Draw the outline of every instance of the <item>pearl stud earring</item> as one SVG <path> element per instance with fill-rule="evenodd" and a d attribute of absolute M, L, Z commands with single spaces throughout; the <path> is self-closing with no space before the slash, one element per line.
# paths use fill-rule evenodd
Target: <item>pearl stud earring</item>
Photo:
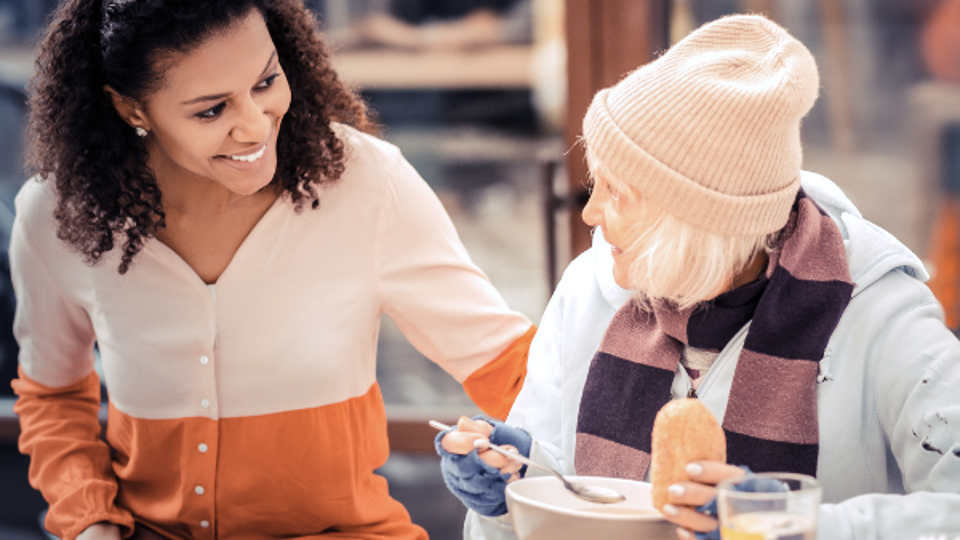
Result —
<path fill-rule="evenodd" d="M 136 127 L 135 130 L 136 135 L 142 138 L 147 136 L 148 135 L 148 131 L 142 127 Z"/>

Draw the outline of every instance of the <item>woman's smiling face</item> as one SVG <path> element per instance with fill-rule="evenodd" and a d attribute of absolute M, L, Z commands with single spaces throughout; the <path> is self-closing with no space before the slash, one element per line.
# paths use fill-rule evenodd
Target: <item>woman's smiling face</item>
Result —
<path fill-rule="evenodd" d="M 272 182 L 277 166 L 276 145 L 281 122 L 290 105 L 291 91 L 280 65 L 276 49 L 260 12 L 253 8 L 249 14 L 229 27 L 213 34 L 187 53 L 173 53 L 160 59 L 160 68 L 166 67 L 160 88 L 148 96 L 130 123 L 146 128 L 149 132 L 146 142 L 150 157 L 150 164 L 162 185 L 169 179 L 216 183 L 232 193 L 246 195 L 255 193 Z"/>
<path fill-rule="evenodd" d="M 613 275 L 616 283 L 624 288 L 630 288 L 630 261 L 624 253 L 634 239 L 635 207 L 637 203 L 635 196 L 626 186 L 617 183 L 602 171 L 594 166 L 591 170 L 592 186 L 590 197 L 582 212 L 582 220 L 591 227 L 601 227 L 605 239 L 611 246 L 611 251 L 614 261 Z"/>

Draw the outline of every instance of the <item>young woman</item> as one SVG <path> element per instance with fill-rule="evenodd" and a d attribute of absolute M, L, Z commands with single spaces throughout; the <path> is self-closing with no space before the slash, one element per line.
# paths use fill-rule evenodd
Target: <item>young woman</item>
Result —
<path fill-rule="evenodd" d="M 670 399 L 696 395 L 715 415 L 726 431 L 728 463 L 694 462 L 686 468 L 691 480 L 671 486 L 664 517 L 677 524 L 681 539 L 716 531 L 716 520 L 698 509 L 713 498 L 718 480 L 743 473 L 738 464 L 759 471 L 791 471 L 818 476 L 824 490 L 817 539 L 894 539 L 960 533 L 960 343 L 943 324 L 941 308 L 922 281 L 928 277 L 920 261 L 895 238 L 865 220 L 837 187 L 821 176 L 801 171 L 800 123 L 815 101 L 819 87 L 816 63 L 807 49 L 780 27 L 760 16 L 732 16 L 704 25 L 661 56 L 595 96 L 584 120 L 584 142 L 595 184 L 582 218 L 596 228 L 593 247 L 570 264 L 546 310 L 532 347 L 527 379 L 505 424 L 462 421 L 458 431 L 437 437 L 446 481 L 471 509 L 466 528 L 468 538 L 511 538 L 508 513 L 502 503 L 506 479 L 523 474 L 489 451 L 472 452 L 475 439 L 508 442 L 536 460 L 568 473 L 646 479 L 650 462 L 651 432 L 655 413 Z"/>
<path fill-rule="evenodd" d="M 532 326 L 524 316 L 510 310 L 467 255 L 439 201 L 394 147 L 364 132 L 371 127 L 362 104 L 336 79 L 313 19 L 298 0 L 68 0 L 55 15 L 42 44 L 30 100 L 31 163 L 39 174 L 21 189 L 10 253 L 18 301 L 15 329 L 21 350 L 16 409 L 22 423 L 21 450 L 31 456 L 30 479 L 50 503 L 45 526 L 62 540 L 93 540 L 154 535 L 177 539 L 366 538 L 424 539 L 426 534 L 388 494 L 385 479 L 373 473 L 387 459 L 386 417 L 374 371 L 380 315 L 389 314 L 415 346 L 455 377 L 484 411 L 505 416 L 522 382 Z M 100 380 L 93 366 L 98 350 L 110 403 L 106 442 L 99 438 Z"/>

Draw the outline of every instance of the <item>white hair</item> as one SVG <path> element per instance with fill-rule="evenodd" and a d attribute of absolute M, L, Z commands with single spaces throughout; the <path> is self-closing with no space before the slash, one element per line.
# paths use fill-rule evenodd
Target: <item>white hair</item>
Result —
<path fill-rule="evenodd" d="M 759 254 L 772 252 L 780 232 L 758 236 L 732 237 L 723 236 L 700 229 L 641 200 L 640 219 L 634 222 L 630 230 L 631 241 L 623 248 L 624 254 L 630 261 L 628 275 L 630 291 L 647 306 L 653 301 L 667 300 L 681 310 L 711 299 L 731 289 L 735 281 Z"/>
<path fill-rule="evenodd" d="M 616 211 L 630 221 L 627 245 L 619 246 L 629 262 L 627 286 L 638 300 L 649 308 L 653 302 L 666 301 L 682 310 L 712 299 L 730 289 L 741 274 L 761 253 L 771 253 L 776 247 L 781 231 L 755 236 L 722 236 L 697 227 L 666 212 L 648 200 L 630 183 L 611 177 L 601 163 L 588 155 L 588 164 L 592 175 L 601 175 L 619 194 L 615 201 Z"/>

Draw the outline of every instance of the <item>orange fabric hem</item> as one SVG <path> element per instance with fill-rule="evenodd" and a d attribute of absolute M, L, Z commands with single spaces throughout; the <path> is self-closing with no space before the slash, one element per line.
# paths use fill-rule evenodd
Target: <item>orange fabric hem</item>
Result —
<path fill-rule="evenodd" d="M 120 528 L 120 535 L 122 539 L 130 538 L 133 534 L 134 528 L 134 520 L 129 514 L 119 511 L 114 512 L 105 512 L 92 514 L 73 527 L 67 528 L 60 538 L 63 540 L 73 540 L 80 534 L 89 527 L 97 523 L 110 523 L 116 525 Z"/>
<path fill-rule="evenodd" d="M 11 383 L 18 397 L 13 409 L 20 419 L 21 431 L 19 446 L 21 452 L 30 456 L 29 480 L 32 486 L 42 492 L 49 506 L 44 526 L 63 540 L 72 540 L 93 523 L 108 522 L 118 525 L 125 537 L 132 534 L 133 518 L 127 510 L 116 505 L 117 482 L 110 468 L 110 450 L 100 438 L 101 428 L 98 418 L 100 407 L 100 382 L 95 371 L 67 386 L 55 388 L 44 385 L 27 376 L 21 365 L 18 378 Z"/>
<path fill-rule="evenodd" d="M 474 372 L 464 381 L 463 386 L 467 394 L 482 411 L 494 418 L 505 419 L 511 408 L 523 385 L 527 369 L 527 360 L 531 343 L 537 329 L 534 324 L 526 332 L 513 342 L 499 355 L 493 360 Z"/>

